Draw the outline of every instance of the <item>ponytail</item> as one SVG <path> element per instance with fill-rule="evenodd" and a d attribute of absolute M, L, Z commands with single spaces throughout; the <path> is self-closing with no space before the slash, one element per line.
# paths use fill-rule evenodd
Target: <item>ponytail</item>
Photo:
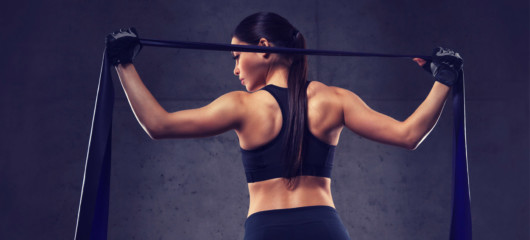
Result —
<path fill-rule="evenodd" d="M 307 124 L 307 93 L 306 89 L 307 77 L 307 59 L 306 55 L 295 54 L 291 56 L 293 59 L 288 78 L 289 104 L 289 112 L 287 126 L 287 133 L 285 136 L 285 148 L 286 169 L 284 176 L 288 180 L 287 184 L 290 189 L 296 187 L 296 177 L 302 174 L 302 162 L 305 157 L 305 147 L 304 140 L 305 128 Z M 293 28 L 293 41 L 291 45 L 292 48 L 306 48 L 305 40 L 302 34 L 297 30 Z"/>

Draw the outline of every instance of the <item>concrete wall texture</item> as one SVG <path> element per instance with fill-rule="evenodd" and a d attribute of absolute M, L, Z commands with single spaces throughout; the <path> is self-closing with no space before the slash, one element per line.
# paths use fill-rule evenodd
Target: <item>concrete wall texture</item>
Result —
<path fill-rule="evenodd" d="M 429 54 L 438 44 L 460 52 L 465 62 L 468 154 L 474 240 L 529 239 L 529 198 L 529 5 L 529 1 L 367 1 L 322 0 L 300 1 L 271 0 L 267 1 L 71 1 L 60 1 L 11 2 L 0 9 L 0 41 L 4 57 L 0 58 L 0 126 L 2 134 L 0 149 L 0 239 L 72 239 L 74 234 L 88 141 L 104 44 L 104 35 L 123 27 L 137 27 L 140 37 L 155 39 L 229 43 L 232 30 L 244 17 L 259 11 L 275 12 L 285 17 L 305 35 L 308 48 L 404 54 Z M 116 95 L 113 124 L 112 167 L 108 239 L 243 239 L 243 226 L 248 208 L 248 194 L 236 134 L 230 131 L 214 137 L 195 139 L 151 140 L 140 126 L 132 113 L 115 72 L 113 72 Z M 332 178 L 332 192 L 337 209 L 353 239 L 448 239 L 451 219 L 452 183 L 452 107 L 449 99 L 435 128 L 417 150 L 410 151 L 364 139 L 345 128 L 337 148 Z M 227 91 L 244 90 L 233 73 L 234 63 L 227 52 L 145 47 L 134 63 L 145 84 L 166 110 L 175 111 L 204 106 Z M 355 91 L 371 108 L 399 120 L 405 120 L 425 98 L 433 84 L 432 78 L 409 59 L 310 56 L 310 79 Z"/>

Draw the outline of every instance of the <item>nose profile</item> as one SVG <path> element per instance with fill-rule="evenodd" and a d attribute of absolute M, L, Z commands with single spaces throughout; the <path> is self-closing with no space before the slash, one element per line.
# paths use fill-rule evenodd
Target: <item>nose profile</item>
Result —
<path fill-rule="evenodd" d="M 238 76 L 239 74 L 239 69 L 237 68 L 237 64 L 234 69 L 234 75 Z"/>

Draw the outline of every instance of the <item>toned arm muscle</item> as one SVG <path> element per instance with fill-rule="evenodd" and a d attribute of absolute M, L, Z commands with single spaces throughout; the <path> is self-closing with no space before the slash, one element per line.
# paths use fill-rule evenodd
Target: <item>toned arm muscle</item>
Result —
<path fill-rule="evenodd" d="M 248 93 L 241 91 L 235 91 L 224 94 L 209 104 L 201 108 L 184 110 L 166 114 L 160 121 L 159 128 L 154 131 L 155 139 L 178 138 L 189 138 L 206 137 L 220 134 L 232 129 L 238 129 L 243 120 L 243 114 L 245 113 L 244 98 Z"/>
<path fill-rule="evenodd" d="M 408 134 L 406 126 L 403 121 L 399 121 L 372 109 L 356 94 L 348 90 L 336 87 L 334 87 L 340 98 L 342 103 L 344 120 L 344 125 L 352 131 L 361 136 L 372 140 L 405 148 L 410 149 L 412 148 L 412 141 L 408 138 Z"/>
<path fill-rule="evenodd" d="M 352 131 L 362 136 L 379 142 L 403 147 L 412 150 L 416 149 L 432 130 L 436 124 L 440 116 L 450 89 L 450 88 L 438 82 L 435 82 L 430 92 L 426 98 L 416 110 L 404 121 L 399 121 L 373 110 L 365 104 L 361 98 L 351 91 L 339 88 L 336 88 L 342 104 L 344 116 L 344 124 Z"/>

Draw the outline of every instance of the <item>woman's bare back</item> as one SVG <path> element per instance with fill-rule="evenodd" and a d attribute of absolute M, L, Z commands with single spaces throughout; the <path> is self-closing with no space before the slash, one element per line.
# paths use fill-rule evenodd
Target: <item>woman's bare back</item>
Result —
<path fill-rule="evenodd" d="M 276 178 L 248 184 L 250 199 L 248 217 L 253 213 L 266 210 L 318 205 L 325 205 L 334 207 L 330 189 L 330 178 L 311 176 L 301 176 L 295 189 L 287 189 L 284 178 Z M 236 131 L 239 138 L 240 147 L 247 150 L 251 150 L 266 144 L 278 135 L 282 126 L 282 115 L 279 105 L 271 94 L 266 91 L 257 91 L 249 94 L 245 102 L 246 113 L 245 124 Z M 337 145 L 344 125 L 340 101 L 334 88 L 313 80 L 307 88 L 308 104 L 308 119 L 310 132 L 323 142 L 332 145 Z"/>

